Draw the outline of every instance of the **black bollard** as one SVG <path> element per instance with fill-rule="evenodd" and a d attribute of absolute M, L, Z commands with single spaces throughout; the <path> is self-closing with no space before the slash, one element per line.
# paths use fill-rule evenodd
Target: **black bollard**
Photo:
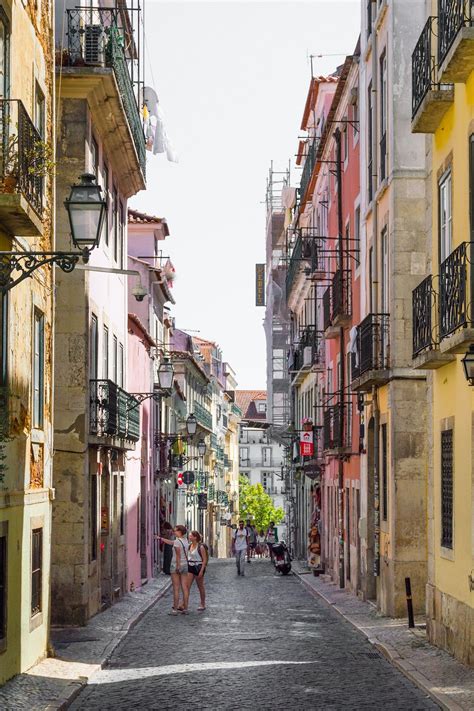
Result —
<path fill-rule="evenodd" d="M 411 582 L 409 577 L 405 578 L 406 595 L 408 615 L 408 624 L 409 628 L 414 628 L 415 624 L 413 610 L 413 606 L 411 590 Z"/>

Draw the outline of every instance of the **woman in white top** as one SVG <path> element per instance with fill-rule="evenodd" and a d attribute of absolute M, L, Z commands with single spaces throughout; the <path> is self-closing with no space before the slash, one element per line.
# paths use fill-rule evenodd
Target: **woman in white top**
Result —
<path fill-rule="evenodd" d="M 174 530 L 176 539 L 172 540 L 157 536 L 158 539 L 165 543 L 173 546 L 173 552 L 170 569 L 173 589 L 173 607 L 169 614 L 173 615 L 177 615 L 181 612 L 188 615 L 187 604 L 187 600 L 189 593 L 186 597 L 185 580 L 188 569 L 187 554 L 189 544 L 186 535 L 187 530 L 185 526 L 177 525 Z M 182 607 L 180 604 L 180 591 L 183 596 L 183 602 Z"/>
<path fill-rule="evenodd" d="M 185 606 L 187 609 L 189 596 L 192 585 L 195 579 L 199 590 L 201 603 L 197 610 L 203 612 L 206 608 L 206 600 L 204 580 L 204 576 L 208 561 L 208 554 L 206 548 L 202 543 L 202 537 L 198 531 L 191 531 L 189 535 L 190 543 L 188 554 L 188 574 L 185 581 Z"/>

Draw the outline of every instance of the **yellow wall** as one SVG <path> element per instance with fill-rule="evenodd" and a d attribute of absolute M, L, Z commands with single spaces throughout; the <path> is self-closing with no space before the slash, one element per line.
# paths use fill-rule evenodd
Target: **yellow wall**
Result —
<path fill-rule="evenodd" d="M 456 360 L 433 372 L 433 425 L 434 485 L 433 496 L 434 518 L 434 581 L 437 588 L 463 602 L 472 605 L 474 594 L 469 591 L 468 576 L 473 568 L 472 475 L 472 419 L 474 391 L 468 385 L 464 376 L 461 362 L 462 356 L 456 356 Z M 455 102 L 445 116 L 434 136 L 432 175 L 433 201 L 432 260 L 434 274 L 438 273 L 438 174 L 452 152 L 453 202 L 453 248 L 465 241 L 470 241 L 469 181 L 469 137 L 474 129 L 474 91 L 474 72 L 466 84 L 455 84 Z M 454 533 L 453 550 L 443 553 L 440 543 L 441 537 L 441 468 L 440 457 L 441 421 L 445 418 L 454 418 Z"/>

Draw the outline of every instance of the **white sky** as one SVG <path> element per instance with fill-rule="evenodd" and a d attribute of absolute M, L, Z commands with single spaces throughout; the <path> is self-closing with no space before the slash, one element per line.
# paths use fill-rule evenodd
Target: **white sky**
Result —
<path fill-rule="evenodd" d="M 314 60 L 314 74 L 330 74 L 355 48 L 360 26 L 360 2 L 340 0 L 300 2 L 208 2 L 155 1 L 146 3 L 146 32 L 147 38 L 146 83 L 155 87 L 165 114 L 167 131 L 179 155 L 179 164 L 169 163 L 163 155 L 148 155 L 148 189 L 131 200 L 130 206 L 167 218 L 171 232 L 163 251 L 174 261 L 177 277 L 174 292 L 177 303 L 173 310 L 179 328 L 200 330 L 199 336 L 219 342 L 225 359 L 235 369 L 240 388 L 266 388 L 266 358 L 263 326 L 264 309 L 255 307 L 255 262 L 265 262 L 265 186 L 271 159 L 275 170 L 284 169 L 296 153 L 300 123 L 310 78 L 309 54 L 339 54 Z M 292 170 L 293 185 L 299 180 L 299 171 Z"/>

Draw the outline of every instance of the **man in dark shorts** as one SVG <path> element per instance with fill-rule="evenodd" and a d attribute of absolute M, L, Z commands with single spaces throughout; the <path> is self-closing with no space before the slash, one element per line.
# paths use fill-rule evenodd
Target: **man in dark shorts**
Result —
<path fill-rule="evenodd" d="M 249 542 L 247 552 L 247 562 L 250 563 L 253 556 L 254 558 L 257 541 L 257 532 L 255 528 L 251 523 L 250 519 L 247 519 L 246 527 L 248 532 L 248 540 Z"/>

